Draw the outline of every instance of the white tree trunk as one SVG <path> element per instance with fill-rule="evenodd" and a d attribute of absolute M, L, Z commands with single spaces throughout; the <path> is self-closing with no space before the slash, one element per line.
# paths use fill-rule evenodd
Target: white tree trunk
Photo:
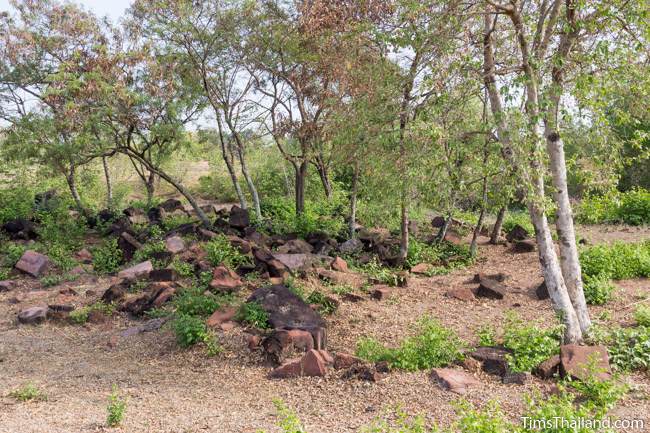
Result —
<path fill-rule="evenodd" d="M 556 132 L 547 131 L 546 138 L 547 150 L 550 157 L 550 164 L 553 183 L 555 190 L 554 195 L 557 206 L 556 217 L 556 227 L 559 240 L 561 269 L 567 287 L 568 293 L 579 320 L 582 332 L 587 333 L 591 323 L 584 294 L 579 257 L 576 241 L 571 205 L 569 200 L 564 150 L 562 140 Z"/>

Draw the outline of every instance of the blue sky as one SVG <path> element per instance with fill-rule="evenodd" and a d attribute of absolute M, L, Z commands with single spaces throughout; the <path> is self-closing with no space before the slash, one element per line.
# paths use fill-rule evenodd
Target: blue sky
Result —
<path fill-rule="evenodd" d="M 132 0 L 78 0 L 73 2 L 83 5 L 85 8 L 90 10 L 100 17 L 108 16 L 114 21 L 120 18 L 124 12 L 131 4 Z M 11 9 L 9 0 L 0 0 L 0 10 L 3 11 Z"/>

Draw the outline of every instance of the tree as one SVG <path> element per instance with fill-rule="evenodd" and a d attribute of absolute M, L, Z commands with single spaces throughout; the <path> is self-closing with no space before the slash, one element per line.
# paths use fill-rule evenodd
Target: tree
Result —
<path fill-rule="evenodd" d="M 193 2 L 186 0 L 166 0 L 157 2 L 137 1 L 132 9 L 133 19 L 142 32 L 142 36 L 158 42 L 161 50 L 167 56 L 172 56 L 178 61 L 186 61 L 191 66 L 185 70 L 190 85 L 200 87 L 213 111 L 222 155 L 242 207 L 247 209 L 247 202 L 238 182 L 235 164 L 235 154 L 238 160 L 258 217 L 262 218 L 259 195 L 246 165 L 246 145 L 243 139 L 243 132 L 255 119 L 254 105 L 248 100 L 254 81 L 240 61 L 241 46 L 245 37 L 243 23 L 249 8 L 244 4 L 226 1 Z"/>
<path fill-rule="evenodd" d="M 76 206 L 85 216 L 89 214 L 77 189 L 76 176 L 78 169 L 102 153 L 103 141 L 97 141 L 91 126 L 97 113 L 97 91 L 103 84 L 100 71 L 105 68 L 107 38 L 102 25 L 93 15 L 72 4 L 61 4 L 51 1 L 24 1 L 12 3 L 18 13 L 16 17 L 5 14 L 0 19 L 0 49 L 4 56 L 0 69 L 0 83 L 4 102 L 2 116 L 9 125 L 5 132 L 4 152 L 6 157 L 26 159 L 34 163 L 49 167 L 56 173 L 64 176 Z"/>

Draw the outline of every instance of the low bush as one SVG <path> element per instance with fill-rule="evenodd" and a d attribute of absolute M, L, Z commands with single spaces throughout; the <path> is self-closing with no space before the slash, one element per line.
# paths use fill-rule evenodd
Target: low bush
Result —
<path fill-rule="evenodd" d="M 232 297 L 225 295 L 217 295 L 210 292 L 206 292 L 202 287 L 191 287 L 182 290 L 174 297 L 173 304 L 178 315 L 182 315 L 193 316 L 205 318 L 221 307 L 228 305 L 232 302 Z"/>
<path fill-rule="evenodd" d="M 101 274 L 107 274 L 115 272 L 118 270 L 123 260 L 122 252 L 118 246 L 117 239 L 112 238 L 107 240 L 100 246 L 92 249 L 93 267 L 96 273 Z"/>
<path fill-rule="evenodd" d="M 4 254 L 2 262 L 2 265 L 12 269 L 22 256 L 27 249 L 24 245 L 7 242 L 4 250 Z"/>
<path fill-rule="evenodd" d="M 607 223 L 623 223 L 633 225 L 650 224 L 650 191 L 642 188 L 638 188 L 623 193 L 616 191 L 611 192 L 607 194 L 598 196 L 588 196 L 581 201 L 576 208 L 576 220 L 582 223 L 588 224 Z"/>
<path fill-rule="evenodd" d="M 307 433 L 297 415 L 294 411 L 287 407 L 283 401 L 279 399 L 275 399 L 273 402 L 277 412 L 278 422 L 278 426 L 282 431 L 284 433 Z"/>
<path fill-rule="evenodd" d="M 33 191 L 25 188 L 12 188 L 8 189 L 0 189 L 0 203 L 3 203 L 0 207 L 0 225 L 12 220 L 19 219 L 28 219 L 31 215 L 34 204 L 34 196 Z"/>
<path fill-rule="evenodd" d="M 580 254 L 580 260 L 582 268 L 583 276 L 590 277 L 605 277 L 617 280 L 641 277 L 650 277 L 650 240 L 645 242 L 628 244 L 624 243 L 616 243 L 609 245 L 596 245 L 582 250 Z"/>
<path fill-rule="evenodd" d="M 403 340 L 397 348 L 390 348 L 386 347 L 374 339 L 368 338 L 360 340 L 357 347 L 357 356 L 372 362 L 387 361 L 391 367 L 411 371 L 426 369 L 436 367 L 443 367 L 463 358 L 461 350 L 465 345 L 454 332 L 444 327 L 434 318 L 425 316 L 416 323 L 416 334 Z"/>
<path fill-rule="evenodd" d="M 336 190 L 330 199 L 314 200 L 306 200 L 305 209 L 302 215 L 296 216 L 293 198 L 280 197 L 274 200 L 268 200 L 262 203 L 262 213 L 269 227 L 274 234 L 295 233 L 302 237 L 315 232 L 323 232 L 331 236 L 336 237 L 345 233 L 347 227 L 345 219 L 347 215 L 347 204 L 345 194 Z"/>
<path fill-rule="evenodd" d="M 516 372 L 525 372 L 530 371 L 554 354 L 559 353 L 560 343 L 563 329 L 560 324 L 548 329 L 544 329 L 538 324 L 525 322 L 515 314 L 511 313 L 507 315 L 503 336 L 503 346 L 512 351 L 512 355 L 508 355 L 508 360 L 510 368 Z"/>
<path fill-rule="evenodd" d="M 305 300 L 308 304 L 313 304 L 318 306 L 318 312 L 324 315 L 328 315 L 334 313 L 338 307 L 337 303 L 333 300 L 325 295 L 321 292 L 317 290 L 313 290 L 310 294 Z"/>
<path fill-rule="evenodd" d="M 634 328 L 619 328 L 600 330 L 599 335 L 594 337 L 594 342 L 604 344 L 608 347 L 609 359 L 613 368 L 620 371 L 643 370 L 650 370 L 650 328 L 641 326 Z"/>
<path fill-rule="evenodd" d="M 123 420 L 127 405 L 126 399 L 119 396 L 119 391 L 116 385 L 113 385 L 112 392 L 109 397 L 107 408 L 107 425 L 110 427 L 115 427 L 121 424 Z"/>
<path fill-rule="evenodd" d="M 574 380 L 568 375 L 563 384 L 570 389 L 579 394 L 582 404 L 592 411 L 601 415 L 605 415 L 607 411 L 613 409 L 616 405 L 620 398 L 624 396 L 628 389 L 626 385 L 618 382 L 616 378 L 604 380 L 597 375 L 603 371 L 598 371 L 595 360 L 591 360 L 588 368 L 590 373 L 582 380 Z"/>
<path fill-rule="evenodd" d="M 399 408 L 392 413 L 387 414 L 383 419 L 377 419 L 368 426 L 360 428 L 359 433 L 438 433 L 441 431 L 435 426 L 428 427 L 424 415 L 419 415 L 411 416 L 403 410 Z"/>
<path fill-rule="evenodd" d="M 237 313 L 236 318 L 239 321 L 249 326 L 260 329 L 267 329 L 270 327 L 268 314 L 258 302 L 246 302 L 241 305 Z"/>
<path fill-rule="evenodd" d="M 236 247 L 232 246 L 230 242 L 226 236 L 221 234 L 206 243 L 204 247 L 207 254 L 208 261 L 214 266 L 224 265 L 231 269 L 235 269 L 242 265 L 250 263 L 249 257 L 241 253 Z"/>
<path fill-rule="evenodd" d="M 10 392 L 8 396 L 22 402 L 33 401 L 42 401 L 47 400 L 47 396 L 32 383 L 28 383 L 23 386 Z"/>
<path fill-rule="evenodd" d="M 151 260 L 154 267 L 159 268 L 165 267 L 168 263 L 163 263 L 159 260 L 155 258 L 158 254 L 166 252 L 166 246 L 164 240 L 153 240 L 143 244 L 141 248 L 136 251 L 133 256 L 132 262 L 136 263 L 140 263 L 149 260 Z"/>
<path fill-rule="evenodd" d="M 595 276 L 591 276 L 585 275 L 583 280 L 584 286 L 584 294 L 587 303 L 591 305 L 602 305 L 611 300 L 616 288 L 609 278 L 604 274 L 600 274 Z"/>
<path fill-rule="evenodd" d="M 650 327 L 650 306 L 644 305 L 643 304 L 637 306 L 634 313 L 634 318 L 638 326 L 646 327 Z"/>
<path fill-rule="evenodd" d="M 509 433 L 515 431 L 515 427 L 508 421 L 497 402 L 493 400 L 488 402 L 483 408 L 477 409 L 467 401 L 461 400 L 456 403 L 456 414 L 460 416 L 453 426 L 453 431 L 464 433 Z"/>
<path fill-rule="evenodd" d="M 174 320 L 172 325 L 178 343 L 181 347 L 186 348 L 194 345 L 198 343 L 202 343 L 210 340 L 211 336 L 204 319 L 200 317 L 186 314 L 178 314 Z"/>
<path fill-rule="evenodd" d="M 414 266 L 419 263 L 427 263 L 436 265 L 429 274 L 434 275 L 439 275 L 448 273 L 452 270 L 464 267 L 472 263 L 473 259 L 468 245 L 457 245 L 447 242 L 442 242 L 438 244 L 429 244 L 413 239 L 409 243 L 409 249 L 407 255 L 406 264 L 409 268 Z"/>
<path fill-rule="evenodd" d="M 531 236 L 535 234 L 534 228 L 529 215 L 527 211 L 511 211 L 506 213 L 503 223 L 502 230 L 507 233 L 511 231 L 516 225 L 520 225 L 522 227 L 526 229 Z"/>
<path fill-rule="evenodd" d="M 94 311 L 98 311 L 102 313 L 107 316 L 112 316 L 115 311 L 115 304 L 108 304 L 100 301 L 95 303 L 72 311 L 69 316 L 70 320 L 74 323 L 79 324 L 83 324 L 87 322 L 89 317 L 90 313 Z"/>
<path fill-rule="evenodd" d="M 170 267 L 182 278 L 189 278 L 193 276 L 195 271 L 193 265 L 189 263 L 182 261 L 178 257 L 174 257 L 174 258 L 170 264 Z"/>

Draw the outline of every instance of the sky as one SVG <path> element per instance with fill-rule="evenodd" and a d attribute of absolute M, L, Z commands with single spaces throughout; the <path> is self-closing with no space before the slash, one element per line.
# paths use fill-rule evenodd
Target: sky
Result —
<path fill-rule="evenodd" d="M 114 21 L 118 20 L 123 15 L 125 11 L 131 4 L 132 0 L 75 0 L 74 3 L 81 4 L 87 9 L 91 11 L 96 15 L 100 17 L 107 16 Z M 0 0 L 0 11 L 10 10 L 11 8 L 9 0 Z"/>

